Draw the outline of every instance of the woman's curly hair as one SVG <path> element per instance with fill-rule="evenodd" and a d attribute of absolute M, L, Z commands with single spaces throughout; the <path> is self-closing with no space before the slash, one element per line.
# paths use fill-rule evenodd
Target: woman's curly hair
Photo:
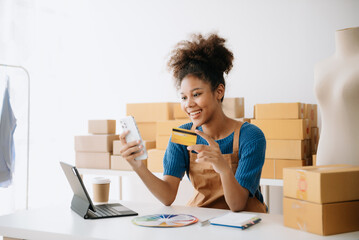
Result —
<path fill-rule="evenodd" d="M 206 38 L 199 34 L 193 34 L 191 40 L 186 40 L 179 42 L 171 53 L 168 63 L 169 70 L 171 71 L 175 79 L 176 87 L 179 89 L 182 79 L 188 75 L 193 75 L 201 79 L 210 83 L 213 91 L 222 83 L 225 87 L 224 74 L 228 74 L 231 69 L 232 69 L 233 53 L 224 46 L 226 40 L 220 37 L 216 34 L 211 34 Z"/>

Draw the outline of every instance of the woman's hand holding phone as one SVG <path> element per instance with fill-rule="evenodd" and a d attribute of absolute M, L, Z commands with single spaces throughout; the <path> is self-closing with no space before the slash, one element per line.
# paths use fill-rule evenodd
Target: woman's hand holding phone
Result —
<path fill-rule="evenodd" d="M 135 158 L 144 154 L 143 150 L 143 146 L 139 143 L 142 141 L 138 140 L 127 143 L 126 138 L 127 134 L 129 134 L 129 130 L 123 132 L 120 136 L 121 146 L 120 153 L 123 158 L 127 160 L 134 170 L 135 170 L 139 168 L 143 165 L 141 161 L 135 160 Z"/>

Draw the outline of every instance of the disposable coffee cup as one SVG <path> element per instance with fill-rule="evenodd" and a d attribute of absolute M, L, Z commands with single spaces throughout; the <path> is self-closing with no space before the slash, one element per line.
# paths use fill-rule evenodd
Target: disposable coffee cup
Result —
<path fill-rule="evenodd" d="M 93 186 L 93 201 L 95 202 L 99 202 L 103 203 L 108 202 L 109 198 L 110 181 L 111 180 L 103 177 L 97 177 L 92 180 Z"/>

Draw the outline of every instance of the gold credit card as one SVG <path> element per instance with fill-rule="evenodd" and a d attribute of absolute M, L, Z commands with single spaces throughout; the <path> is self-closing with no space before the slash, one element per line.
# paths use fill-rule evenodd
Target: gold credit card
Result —
<path fill-rule="evenodd" d="M 193 145 L 195 145 L 197 140 L 197 135 L 195 132 L 188 130 L 180 128 L 173 128 L 172 131 L 171 142 L 188 146 Z"/>

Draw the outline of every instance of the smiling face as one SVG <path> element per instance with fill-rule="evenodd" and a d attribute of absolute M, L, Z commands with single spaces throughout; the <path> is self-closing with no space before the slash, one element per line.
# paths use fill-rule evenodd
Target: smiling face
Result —
<path fill-rule="evenodd" d="M 181 82 L 180 90 L 181 98 L 181 106 L 183 111 L 188 115 L 195 126 L 200 126 L 209 122 L 218 112 L 222 111 L 221 107 L 221 103 L 220 99 L 222 98 L 224 93 L 224 88 L 222 84 L 213 92 L 210 84 L 204 81 L 193 75 L 187 75 Z"/>

